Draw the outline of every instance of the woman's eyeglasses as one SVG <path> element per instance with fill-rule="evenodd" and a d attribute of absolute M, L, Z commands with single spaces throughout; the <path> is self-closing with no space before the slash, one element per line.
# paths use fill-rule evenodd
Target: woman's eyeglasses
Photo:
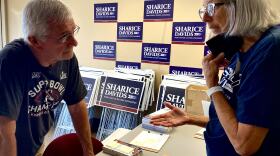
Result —
<path fill-rule="evenodd" d="M 206 7 L 203 7 L 199 9 L 199 15 L 202 20 L 205 13 L 207 13 L 207 15 L 212 17 L 214 15 L 215 11 L 215 7 L 217 7 L 226 4 L 224 3 L 208 3 Z"/>

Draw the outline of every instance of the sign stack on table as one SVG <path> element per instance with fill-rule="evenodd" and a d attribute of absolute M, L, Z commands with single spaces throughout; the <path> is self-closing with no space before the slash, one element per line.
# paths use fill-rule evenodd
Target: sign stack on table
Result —
<path fill-rule="evenodd" d="M 100 140 L 102 140 L 112 133 L 115 129 L 120 128 L 134 129 L 141 121 L 140 119 L 144 111 L 148 110 L 148 107 L 152 105 L 152 101 L 154 100 L 154 85 L 155 75 L 154 71 L 150 70 L 127 69 L 121 68 L 117 68 L 113 71 L 108 72 L 101 76 L 99 88 L 95 105 L 98 106 L 104 107 L 102 112 L 101 119 L 98 131 L 97 136 Z"/>

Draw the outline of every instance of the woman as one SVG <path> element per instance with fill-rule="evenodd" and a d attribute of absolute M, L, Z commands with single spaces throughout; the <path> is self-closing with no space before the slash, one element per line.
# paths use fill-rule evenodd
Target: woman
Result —
<path fill-rule="evenodd" d="M 203 8 L 199 10 L 200 16 L 214 34 L 220 34 L 224 33 L 226 37 L 233 36 L 239 36 L 243 41 L 242 45 L 230 61 L 220 80 L 218 76 L 219 66 L 225 61 L 223 52 L 216 57 L 212 54 L 208 54 L 203 60 L 202 64 L 207 86 L 209 88 L 208 93 L 212 101 L 209 110 L 209 119 L 203 117 L 187 114 L 168 103 L 166 104 L 172 111 L 163 115 L 157 116 L 152 118 L 151 123 L 158 125 L 169 126 L 176 126 L 186 124 L 190 124 L 206 126 L 206 132 L 204 133 L 207 151 L 207 155 L 212 156 L 253 155 L 265 155 L 267 156 L 280 155 L 279 140 L 280 121 L 277 115 L 280 106 L 277 93 L 280 86 L 277 82 L 280 78 L 280 63 L 277 58 L 280 58 L 280 25 L 277 26 L 280 22 L 276 15 L 272 10 L 266 0 L 204 0 Z"/>

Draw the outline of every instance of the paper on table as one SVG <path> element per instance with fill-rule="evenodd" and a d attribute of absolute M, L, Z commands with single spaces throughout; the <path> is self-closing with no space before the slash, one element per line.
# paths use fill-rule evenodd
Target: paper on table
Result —
<path fill-rule="evenodd" d="M 119 139 L 125 135 L 129 132 L 131 131 L 131 130 L 123 128 L 119 128 L 116 130 L 110 135 L 102 141 L 102 144 L 105 145 L 109 143 L 110 142 L 114 141 L 115 139 Z"/>
<path fill-rule="evenodd" d="M 204 140 L 204 131 L 207 129 L 203 128 L 201 129 L 197 132 L 195 133 L 194 138 L 200 139 Z"/>
<path fill-rule="evenodd" d="M 109 136 L 104 140 L 102 142 L 104 146 L 103 147 L 103 152 L 106 153 L 113 155 L 126 156 L 134 156 L 139 154 L 135 154 L 135 148 L 133 147 L 131 147 L 121 144 L 117 141 L 115 140 L 119 139 L 125 135 L 132 130 L 121 128 L 119 128 L 115 131 Z"/>
<path fill-rule="evenodd" d="M 133 139 L 130 143 L 132 144 L 140 147 L 144 150 L 152 151 L 158 153 L 161 148 L 162 147 L 169 137 L 169 135 L 168 134 L 164 134 L 150 131 L 146 131 L 144 130 Z"/>

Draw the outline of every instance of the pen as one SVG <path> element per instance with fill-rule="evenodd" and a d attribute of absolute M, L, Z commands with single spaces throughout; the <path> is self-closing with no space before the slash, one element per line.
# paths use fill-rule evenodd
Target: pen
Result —
<path fill-rule="evenodd" d="M 123 145 L 130 146 L 128 147 L 134 148 L 133 154 L 140 154 L 141 153 L 143 149 L 141 147 L 125 142 L 117 139 L 113 140 L 116 141 L 116 142 L 122 144 Z"/>
<path fill-rule="evenodd" d="M 136 145 L 131 144 L 117 139 L 113 140 L 121 144 L 129 146 L 129 147 L 142 149 L 142 148 Z"/>

